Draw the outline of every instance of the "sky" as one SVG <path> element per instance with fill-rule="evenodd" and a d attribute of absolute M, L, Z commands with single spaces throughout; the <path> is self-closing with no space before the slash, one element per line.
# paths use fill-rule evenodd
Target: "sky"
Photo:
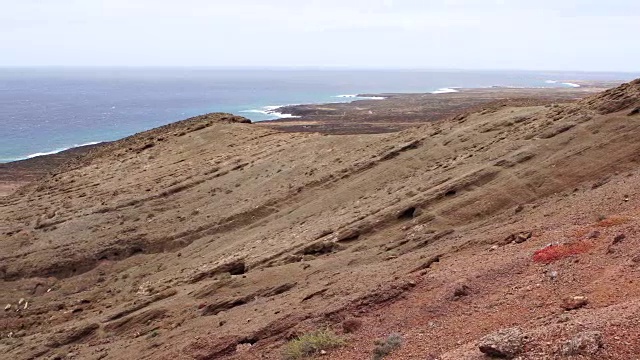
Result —
<path fill-rule="evenodd" d="M 223 67 L 313 67 L 461 69 L 506 69 L 604 71 L 640 71 L 640 1 L 634 0 L 266 0 L 0 0 L 0 66 L 200 66 Z"/>

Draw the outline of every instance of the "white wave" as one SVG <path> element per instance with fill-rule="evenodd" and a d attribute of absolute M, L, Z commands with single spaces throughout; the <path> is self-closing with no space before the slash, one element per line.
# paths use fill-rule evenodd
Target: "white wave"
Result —
<path fill-rule="evenodd" d="M 459 91 L 453 88 L 441 88 L 437 90 L 431 92 L 431 94 L 440 94 L 451 93 L 455 93 Z"/>
<path fill-rule="evenodd" d="M 256 113 L 273 116 L 277 119 L 290 118 L 298 118 L 301 116 L 296 116 L 291 114 L 287 114 L 279 112 L 276 110 L 283 107 L 283 105 L 275 105 L 271 106 L 265 106 L 260 109 L 256 109 L 244 110 L 240 112 L 247 113 Z M 292 106 L 290 105 L 284 105 L 287 106 Z"/>
<path fill-rule="evenodd" d="M 300 118 L 300 116 L 298 116 L 290 114 L 275 112 L 276 111 L 270 113 L 270 114 L 275 116 L 279 119 L 288 118 Z"/>
<path fill-rule="evenodd" d="M 60 148 L 55 150 L 47 152 L 41 152 L 28 155 L 21 159 L 29 159 L 41 156 L 51 155 L 54 154 L 70 149 L 71 148 Z"/>
<path fill-rule="evenodd" d="M 340 98 L 347 98 L 357 100 L 382 100 L 386 99 L 386 97 L 378 96 L 369 96 L 351 95 L 338 95 L 333 97 Z"/>
<path fill-rule="evenodd" d="M 72 146 L 59 148 L 51 151 L 45 152 L 40 152 L 31 154 L 21 157 L 10 159 L 3 159 L 0 162 L 6 161 L 8 162 L 12 161 L 16 161 L 30 159 L 37 157 L 56 154 L 67 150 L 79 147 L 99 144 L 100 142 L 89 142 L 80 144 L 75 144 Z"/>
<path fill-rule="evenodd" d="M 550 84 L 558 84 L 567 86 L 576 88 L 580 87 L 582 87 L 578 84 L 567 82 L 559 82 L 555 80 L 546 80 L 545 83 Z"/>

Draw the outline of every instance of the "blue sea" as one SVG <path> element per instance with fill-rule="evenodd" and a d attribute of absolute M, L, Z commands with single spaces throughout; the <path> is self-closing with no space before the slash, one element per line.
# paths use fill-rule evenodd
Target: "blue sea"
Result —
<path fill-rule="evenodd" d="M 273 111 L 278 105 L 354 101 L 354 94 L 404 92 L 451 92 L 457 87 L 471 88 L 497 86 L 530 87 L 551 87 L 574 86 L 570 80 L 629 80 L 640 75 L 625 73 L 592 73 L 505 71 L 370 70 L 250 69 L 171 68 L 141 69 L 137 68 L 0 68 L 0 162 L 7 162 L 55 152 L 85 144 L 114 140 L 139 132 L 189 117 L 210 112 L 229 112 L 258 121 L 287 116 Z"/>

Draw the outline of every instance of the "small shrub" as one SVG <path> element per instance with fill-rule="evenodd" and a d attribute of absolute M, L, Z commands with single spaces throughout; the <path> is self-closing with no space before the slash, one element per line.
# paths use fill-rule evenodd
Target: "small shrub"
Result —
<path fill-rule="evenodd" d="M 289 342 L 286 346 L 283 352 L 283 359 L 288 360 L 292 360 L 301 359 L 320 354 L 321 351 L 325 351 L 345 345 L 345 341 L 340 337 L 330 330 L 320 330 L 305 334 Z"/>
<path fill-rule="evenodd" d="M 400 348 L 403 342 L 403 339 L 401 335 L 394 332 L 385 339 L 379 340 L 376 341 L 376 346 L 373 351 L 373 360 L 380 360 L 389 355 L 394 351 Z"/>
<path fill-rule="evenodd" d="M 544 248 L 536 251 L 533 256 L 533 261 L 543 263 L 550 263 L 554 261 L 559 260 L 571 256 L 581 254 L 587 252 L 591 248 L 591 244 L 584 241 L 580 241 L 576 242 L 568 243 L 556 245 L 551 245 Z"/>

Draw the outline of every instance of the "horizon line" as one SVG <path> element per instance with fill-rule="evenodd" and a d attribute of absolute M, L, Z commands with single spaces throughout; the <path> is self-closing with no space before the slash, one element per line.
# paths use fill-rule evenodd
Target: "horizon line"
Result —
<path fill-rule="evenodd" d="M 640 70 L 636 71 L 622 70 L 569 70 L 547 69 L 503 68 L 457 68 L 435 67 L 394 67 L 372 66 L 350 66 L 328 65 L 289 65 L 267 66 L 237 66 L 215 65 L 0 65 L 0 69 L 35 69 L 39 70 L 50 69 L 62 70 L 85 69 L 116 69 L 120 70 L 161 69 L 204 70 L 307 70 L 330 71 L 342 70 L 361 71 L 365 70 L 372 71 L 439 71 L 443 72 L 452 71 L 468 72 L 466 71 L 489 72 L 496 71 L 537 72 L 564 73 L 568 72 L 579 73 L 607 73 L 630 74 L 640 74 Z"/>

